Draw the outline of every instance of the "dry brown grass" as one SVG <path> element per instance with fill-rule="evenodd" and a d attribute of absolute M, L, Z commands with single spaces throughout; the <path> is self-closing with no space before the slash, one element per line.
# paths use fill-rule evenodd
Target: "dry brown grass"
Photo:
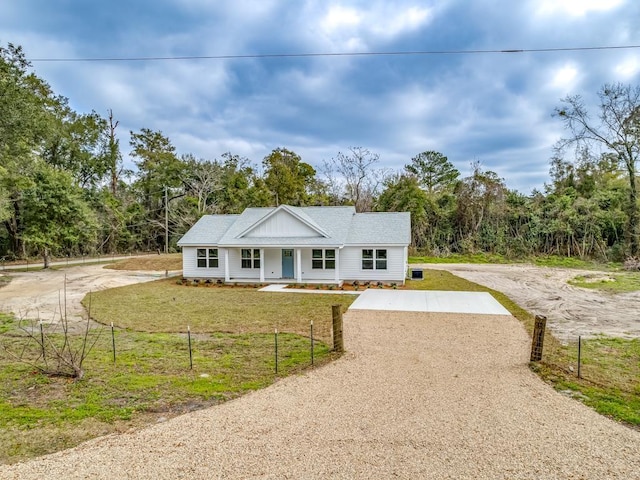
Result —
<path fill-rule="evenodd" d="M 182 270 L 182 255 L 178 252 L 177 254 L 159 255 L 151 255 L 140 257 L 135 257 L 116 262 L 105 267 L 106 268 L 117 270 L 144 271 L 162 271 L 167 270 L 171 271 Z"/>

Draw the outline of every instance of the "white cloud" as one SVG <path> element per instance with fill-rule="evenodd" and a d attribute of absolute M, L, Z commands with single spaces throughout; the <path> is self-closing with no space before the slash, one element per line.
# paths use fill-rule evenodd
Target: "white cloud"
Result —
<path fill-rule="evenodd" d="M 438 111 L 445 107 L 443 103 L 444 97 L 434 90 L 426 91 L 421 87 L 417 85 L 408 85 L 400 91 L 392 92 L 391 99 L 392 111 L 398 119 L 413 121 L 425 120 L 428 116 L 437 114 Z"/>
<path fill-rule="evenodd" d="M 363 15 L 354 8 L 339 6 L 331 6 L 321 22 L 322 28 L 329 32 L 344 28 L 357 27 L 362 21 Z"/>
<path fill-rule="evenodd" d="M 332 47 L 352 51 L 367 51 L 367 47 L 380 42 L 388 42 L 408 33 L 412 33 L 430 22 L 433 16 L 433 11 L 428 8 L 417 6 L 407 6 L 375 2 L 368 5 L 366 9 L 349 6 L 337 5 L 330 6 L 319 22 L 319 30 Z"/>
<path fill-rule="evenodd" d="M 640 62 L 637 56 L 632 56 L 625 59 L 614 67 L 614 70 L 623 82 L 631 79 L 640 73 Z"/>
<path fill-rule="evenodd" d="M 624 0 L 544 0 L 538 2 L 538 13 L 542 15 L 550 15 L 567 14 L 576 17 L 581 17 L 592 12 L 603 12 L 615 9 L 625 3 Z"/>
<path fill-rule="evenodd" d="M 551 71 L 551 77 L 548 85 L 552 88 L 564 91 L 569 91 L 573 90 L 577 82 L 579 72 L 577 68 L 573 63 L 569 63 L 562 66 Z"/>
<path fill-rule="evenodd" d="M 412 7 L 395 13 L 387 9 L 372 14 L 380 21 L 373 23 L 372 31 L 381 36 L 392 38 L 402 34 L 414 31 L 427 24 L 432 17 L 432 10 L 420 7 Z M 379 25 L 385 25 L 381 28 Z"/>

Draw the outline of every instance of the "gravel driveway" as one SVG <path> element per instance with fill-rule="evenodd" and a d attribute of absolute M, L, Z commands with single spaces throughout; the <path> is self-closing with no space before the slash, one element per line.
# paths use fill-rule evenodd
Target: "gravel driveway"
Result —
<path fill-rule="evenodd" d="M 153 479 L 280 478 L 539 479 L 640 479 L 640 433 L 610 421 L 575 401 L 556 393 L 527 368 L 528 338 L 518 321 L 510 316 L 401 312 L 352 311 L 345 314 L 345 341 L 348 352 L 342 359 L 317 370 L 279 381 L 271 387 L 212 408 L 184 415 L 139 431 L 95 439 L 76 448 L 14 466 L 0 466 L 0 479 Z"/>

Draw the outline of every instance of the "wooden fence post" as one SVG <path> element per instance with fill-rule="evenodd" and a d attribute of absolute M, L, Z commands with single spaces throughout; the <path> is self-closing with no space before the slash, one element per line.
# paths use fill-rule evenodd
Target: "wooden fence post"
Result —
<path fill-rule="evenodd" d="M 333 350 L 339 353 L 344 353 L 343 336 L 343 321 L 342 316 L 341 305 L 332 305 L 333 329 Z"/>
<path fill-rule="evenodd" d="M 542 355 L 545 331 L 547 318 L 541 315 L 536 315 L 532 342 L 530 362 L 536 362 L 542 360 Z"/>

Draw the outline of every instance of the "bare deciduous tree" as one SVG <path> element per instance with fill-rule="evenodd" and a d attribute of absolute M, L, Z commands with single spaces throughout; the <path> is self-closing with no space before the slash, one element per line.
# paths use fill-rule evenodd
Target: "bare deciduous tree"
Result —
<path fill-rule="evenodd" d="M 327 172 L 336 172 L 343 182 L 344 199 L 354 205 L 357 212 L 364 212 L 373 210 L 374 200 L 389 172 L 383 169 L 375 169 L 374 167 L 379 161 L 379 155 L 361 147 L 350 147 L 348 155 L 340 152 L 329 162 L 325 162 L 324 170 L 325 177 L 329 178 Z M 333 176 L 334 183 L 337 180 Z"/>
<path fill-rule="evenodd" d="M 600 100 L 598 120 L 591 119 L 583 100 L 579 95 L 568 96 L 562 100 L 563 105 L 555 109 L 555 114 L 563 121 L 565 128 L 571 133 L 570 137 L 559 141 L 556 148 L 561 155 L 571 145 L 575 146 L 578 152 L 585 149 L 601 149 L 605 153 L 614 153 L 619 163 L 626 169 L 629 185 L 628 220 L 628 230 L 627 235 L 630 253 L 635 256 L 639 253 L 638 225 L 640 220 L 637 202 L 637 163 L 640 156 L 640 86 L 634 86 L 619 84 L 605 84 L 597 94 Z"/>
<path fill-rule="evenodd" d="M 66 279 L 65 277 L 64 300 L 59 300 L 60 320 L 53 329 L 45 332 L 42 321 L 20 318 L 18 322 L 19 338 L 13 337 L 11 342 L 4 342 L 0 343 L 1 348 L 10 356 L 16 360 L 26 364 L 43 374 L 52 376 L 73 378 L 78 380 L 84 377 L 84 362 L 97 342 L 102 332 L 102 328 L 92 330 L 90 316 L 91 306 L 91 292 L 89 296 L 89 308 L 83 330 L 80 335 L 72 333 L 66 312 Z M 19 341 L 20 337 L 24 341 Z"/>

